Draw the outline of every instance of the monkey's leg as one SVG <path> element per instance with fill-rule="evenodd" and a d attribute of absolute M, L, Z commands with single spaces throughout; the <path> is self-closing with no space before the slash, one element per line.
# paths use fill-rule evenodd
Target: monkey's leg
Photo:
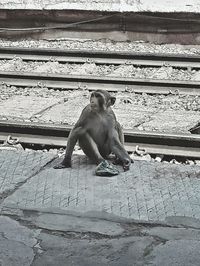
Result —
<path fill-rule="evenodd" d="M 101 155 L 95 142 L 90 136 L 87 132 L 79 137 L 79 144 L 83 151 L 94 163 L 98 164 L 104 160 L 104 159 Z"/>
<path fill-rule="evenodd" d="M 79 127 L 75 128 L 73 128 L 69 135 L 67 143 L 66 151 L 65 152 L 65 156 L 62 162 L 54 167 L 56 169 L 68 168 L 71 167 L 71 158 L 73 151 L 75 145 L 77 141 L 79 133 L 82 129 Z"/>

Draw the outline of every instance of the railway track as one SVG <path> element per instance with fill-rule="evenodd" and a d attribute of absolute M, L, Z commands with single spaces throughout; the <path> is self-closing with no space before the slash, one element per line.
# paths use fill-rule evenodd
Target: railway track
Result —
<path fill-rule="evenodd" d="M 16 56 L 20 57 L 25 61 L 49 61 L 53 60 L 57 61 L 61 63 L 78 63 L 93 62 L 96 64 L 112 64 L 116 65 L 125 64 L 131 64 L 136 66 L 153 67 L 159 67 L 167 65 L 174 67 L 185 69 L 189 68 L 196 69 L 200 69 L 200 56 L 190 55 L 159 54 L 139 53 L 120 52 L 85 50 L 67 50 L 57 49 L 25 48 L 1 47 L 0 50 L 0 59 L 11 59 Z"/>
<path fill-rule="evenodd" d="M 126 149 L 130 152 L 134 152 L 137 145 L 141 150 L 145 150 L 148 154 L 161 154 L 171 156 L 179 156 L 189 158 L 200 158 L 200 135 L 180 134 L 168 134 L 152 132 L 148 132 L 132 130 L 125 130 L 125 145 Z M 33 145 L 45 147 L 66 147 L 67 138 L 72 127 L 70 126 L 50 124 L 26 123 L 28 122 L 19 123 L 8 121 L 0 121 L 0 142 L 4 142 L 9 134 L 20 139 L 20 143 L 24 145 Z"/>
<path fill-rule="evenodd" d="M 101 88 L 110 91 L 125 91 L 129 89 L 136 92 L 159 93 L 165 94 L 172 93 L 180 93 L 200 95 L 200 83 L 197 81 L 182 81 L 139 79 L 113 77 L 89 76 L 82 76 L 55 74 L 38 74 L 23 72 L 0 72 L 0 82 L 21 87 L 38 86 L 62 90 L 71 90 L 79 88 L 93 90 Z M 69 62 L 76 63 L 93 62 L 97 64 L 131 64 L 141 66 L 159 67 L 163 65 L 169 65 L 181 68 L 190 68 L 200 69 L 200 57 L 196 56 L 153 55 L 148 54 L 122 53 L 92 51 L 70 51 L 39 49 L 0 48 L 0 59 L 10 59 L 15 56 L 19 56 L 24 60 L 34 60 L 43 61 L 56 60 L 63 63 Z M 144 132 L 133 130 L 125 130 L 125 145 L 127 150 L 131 152 L 135 151 L 135 147 L 138 146 L 143 150 L 151 154 L 160 154 L 174 156 L 179 156 L 196 158 L 200 158 L 200 136 L 196 135 L 172 134 L 163 134 L 152 132 Z M 3 142 L 8 135 L 19 137 L 22 144 L 27 145 L 34 145 L 54 147 L 64 147 L 71 128 L 72 127 L 61 125 L 26 123 L 17 123 L 10 121 L 0 121 L 0 141 Z"/>
<path fill-rule="evenodd" d="M 162 80 L 158 80 L 125 78 L 111 77 L 89 76 L 84 75 L 80 76 L 76 75 L 49 74 L 39 74 L 23 72 L 0 72 L 0 82 L 10 85 L 24 87 L 34 86 L 38 86 L 62 90 L 85 89 L 92 90 L 103 89 L 114 92 L 125 91 L 130 90 L 136 92 L 157 93 L 162 94 L 175 93 L 173 94 L 182 93 L 196 95 L 200 94 L 200 81 L 182 81 Z"/>
<path fill-rule="evenodd" d="M 38 86 L 62 90 L 71 90 L 81 88 L 91 90 L 99 89 L 99 88 L 114 92 L 131 90 L 132 91 L 142 93 L 142 92 L 163 94 L 174 93 L 174 94 L 181 93 L 195 95 L 200 95 L 200 85 L 199 81 L 160 80 L 156 79 L 142 79 L 119 77 L 84 75 L 70 75 L 42 73 L 15 72 L 9 71 L 10 72 L 0 71 L 0 82 L 10 85 L 23 87 Z M 97 64 L 131 64 L 139 66 L 147 67 L 151 66 L 158 67 L 165 65 L 169 65 L 181 68 L 200 69 L 200 57 L 196 56 L 181 56 L 157 54 L 158 55 L 135 53 L 108 52 L 90 51 L 69 51 L 50 49 L 6 48 L 0 48 L 0 59 L 10 59 L 15 56 L 19 56 L 24 60 L 34 60 L 43 61 L 56 60 L 63 63 L 69 62 L 74 63 L 94 62 Z"/>

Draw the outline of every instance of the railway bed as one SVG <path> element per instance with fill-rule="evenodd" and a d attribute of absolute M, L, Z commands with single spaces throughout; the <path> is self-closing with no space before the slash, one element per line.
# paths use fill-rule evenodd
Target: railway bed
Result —
<path fill-rule="evenodd" d="M 147 79 L 127 77 L 100 76 L 86 75 L 61 74 L 43 73 L 36 73 L 9 71 L 0 71 L 0 82 L 10 85 L 23 87 L 38 86 L 62 90 L 70 89 L 71 90 L 81 88 L 91 90 L 102 88 L 111 91 L 125 91 L 130 90 L 136 92 L 157 93 L 162 94 L 175 93 L 175 94 L 179 93 L 195 95 L 199 95 L 200 82 L 193 80 L 183 80 L 151 79 Z M 84 50 L 65 50 L 33 48 L 24 48 L 2 47 L 0 49 L 0 59 L 12 59 L 17 56 L 26 61 L 57 61 L 63 63 L 76 63 L 81 64 L 88 63 L 103 64 L 124 65 L 122 64 L 144 67 L 155 67 L 170 66 L 183 69 L 200 69 L 200 57 L 191 55 L 157 54 L 118 52 L 112 52 Z"/>
<path fill-rule="evenodd" d="M 185 69 L 189 68 L 192 69 L 200 69 L 200 56 L 190 55 L 159 54 L 141 53 L 115 52 L 97 51 L 99 50 L 66 50 L 58 49 L 24 48 L 2 47 L 0 49 L 0 59 L 12 59 L 17 56 L 21 58 L 25 61 L 50 61 L 54 60 L 63 63 L 79 63 L 92 62 L 96 64 L 111 64 L 116 65 L 125 64 L 129 64 L 137 66 L 152 67 L 159 67 L 167 65 L 178 68 Z"/>
<path fill-rule="evenodd" d="M 179 93 L 195 95 L 199 95 L 199 91 L 200 85 L 199 81 L 193 80 L 183 80 L 153 79 L 125 77 L 85 75 L 43 73 L 7 71 L 0 71 L 0 82 L 10 85 L 23 87 L 38 86 L 62 90 L 71 90 L 80 88 L 89 90 L 102 89 L 115 92 L 122 91 L 130 91 L 142 93 L 142 92 L 164 94 L 172 93 L 176 94 Z M 200 57 L 191 55 L 157 54 L 138 53 L 118 52 L 114 52 L 92 51 L 88 50 L 84 51 L 76 50 L 67 51 L 69 50 L 46 49 L 2 47 L 0 49 L 0 59 L 12 59 L 17 56 L 26 61 L 34 60 L 35 61 L 56 61 L 64 63 L 69 62 L 82 64 L 88 62 L 98 64 L 123 64 L 130 65 L 130 64 L 142 67 L 154 67 L 169 66 L 186 69 L 200 69 Z"/>
<path fill-rule="evenodd" d="M 105 89 L 112 92 L 126 91 L 165 94 L 173 93 L 177 94 L 181 93 L 185 94 L 200 95 L 200 85 L 199 81 L 192 81 L 145 79 L 138 79 L 121 77 L 78 75 L 72 75 L 20 72 L 0 71 L 0 82 L 13 86 L 28 87 L 36 86 L 41 88 L 46 87 L 61 90 L 87 89 L 88 90 Z M 185 68 L 193 68 L 200 69 L 200 57 L 196 56 L 190 56 L 158 55 L 135 53 L 110 52 L 88 51 L 70 51 L 50 49 L 42 49 L 0 48 L 0 59 L 10 59 L 15 56 L 19 56 L 24 60 L 34 60 L 43 61 L 56 60 L 59 62 L 82 63 L 87 62 L 94 62 L 98 64 L 128 64 L 159 67 L 168 64 Z M 127 150 L 131 152 L 135 151 L 135 147 L 138 146 L 151 154 L 160 154 L 174 156 L 179 156 L 196 158 L 200 158 L 200 138 L 198 135 L 182 134 L 169 134 L 150 132 L 147 131 L 125 130 L 125 145 Z M 64 147 L 71 127 L 62 125 L 29 123 L 16 123 L 9 121 L 0 121 L 0 141 L 3 142 L 8 135 L 19 137 L 21 142 L 25 145 L 30 144 L 53 147 Z"/>
<path fill-rule="evenodd" d="M 139 146 L 140 150 L 150 154 L 159 154 L 171 156 L 177 156 L 189 158 L 200 158 L 200 135 L 180 134 L 171 134 L 151 132 L 143 132 L 135 130 L 124 130 L 125 138 L 125 145 L 126 149 L 130 152 L 134 152 L 136 150 L 136 146 Z M 72 127 L 59 124 L 49 124 L 43 123 L 43 124 L 23 122 L 24 123 L 18 123 L 11 121 L 0 121 L 0 142 L 5 141 L 8 135 L 19 138 L 22 145 L 33 145 L 52 148 L 55 147 L 57 148 L 66 146 L 67 138 Z"/>
<path fill-rule="evenodd" d="M 40 74 L 21 72 L 2 71 L 0 74 L 0 82 L 4 84 L 23 87 L 38 86 L 62 90 L 85 89 L 91 90 L 102 89 L 115 92 L 131 90 L 130 91 L 134 92 L 143 93 L 141 92 L 152 93 L 167 94 L 172 93 L 176 94 L 180 93 L 194 95 L 200 95 L 200 83 L 197 81 L 180 81 L 164 80 L 138 79 L 128 78 L 106 77 L 79 75 L 44 74 L 45 73 Z"/>

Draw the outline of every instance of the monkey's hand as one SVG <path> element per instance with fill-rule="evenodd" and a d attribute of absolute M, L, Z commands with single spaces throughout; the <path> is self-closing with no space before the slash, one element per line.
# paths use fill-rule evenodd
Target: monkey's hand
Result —
<path fill-rule="evenodd" d="M 54 169 L 58 169 L 69 168 L 71 167 L 71 161 L 62 161 L 61 163 L 53 167 Z"/>
<path fill-rule="evenodd" d="M 114 160 L 111 162 L 115 165 L 122 165 L 122 161 L 117 157 L 115 156 Z"/>
<path fill-rule="evenodd" d="M 132 161 L 128 159 L 126 159 L 123 163 L 122 165 L 124 170 L 124 171 L 128 171 L 130 168 L 130 164 L 131 166 Z"/>

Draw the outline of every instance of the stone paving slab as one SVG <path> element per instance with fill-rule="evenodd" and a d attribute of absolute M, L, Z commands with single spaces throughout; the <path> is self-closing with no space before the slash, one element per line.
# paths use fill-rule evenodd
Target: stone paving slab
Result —
<path fill-rule="evenodd" d="M 151 254 L 147 256 L 147 259 L 151 261 L 150 265 L 158 266 L 162 265 L 163 266 L 175 265 L 179 266 L 195 266 L 199 265 L 200 249 L 200 243 L 199 241 L 183 240 L 178 240 L 176 241 L 169 241 L 163 245 L 163 243 L 158 245 L 159 246 L 155 247 Z M 176 250 L 176 252 L 173 251 Z"/>
<path fill-rule="evenodd" d="M 43 122 L 64 123 L 74 125 L 78 119 L 84 107 L 88 104 L 89 100 L 86 100 L 81 97 L 76 98 L 70 99 L 69 98 L 67 102 L 58 104 L 47 110 L 41 113 L 41 115 L 37 117 L 39 121 L 45 123 Z M 113 110 L 118 120 L 123 127 L 123 128 L 130 129 L 145 122 L 150 120 L 153 115 L 157 112 L 157 108 L 141 107 L 135 107 L 123 105 L 114 106 Z M 127 118 L 127 112 L 130 115 Z"/>
<path fill-rule="evenodd" d="M 117 118 L 117 119 L 124 129 L 132 129 L 137 126 L 146 122 L 147 121 L 149 121 L 153 115 L 157 112 L 156 108 L 146 107 L 143 106 L 141 110 L 141 107 L 123 106 L 123 108 L 113 108 L 114 111 Z M 127 115 L 128 113 L 128 117 Z"/>
<path fill-rule="evenodd" d="M 166 217 L 183 216 L 200 219 L 200 167 L 196 166 L 178 165 L 137 161 L 131 166 L 131 170 L 127 172 L 122 172 L 122 168 L 120 175 L 113 177 L 98 177 L 94 175 L 95 166 L 90 164 L 84 156 L 73 155 L 73 168 L 57 170 L 49 166 L 30 179 L 14 193 L 3 201 L 3 208 L 7 208 L 32 209 L 42 211 L 49 211 L 53 213 L 77 213 L 83 215 L 94 215 L 94 217 L 102 217 L 107 214 L 111 217 L 115 217 L 128 218 L 145 221 L 165 221 Z"/>
<path fill-rule="evenodd" d="M 33 115 L 37 114 L 46 109 L 59 102 L 59 99 L 52 97 L 47 98 L 43 97 L 29 96 L 22 96 L 17 95 L 1 103 L 0 110 L 0 116 L 12 117 L 17 118 L 28 119 L 32 117 Z"/>
<path fill-rule="evenodd" d="M 137 266 L 152 265 L 144 263 L 144 255 L 148 250 L 150 246 L 154 246 L 154 239 L 148 236 L 141 238 L 137 236 L 120 237 L 112 239 L 105 239 L 107 238 L 100 239 L 98 238 L 84 239 L 84 237 L 81 239 L 63 238 L 53 235 L 48 235 L 42 232 L 39 237 L 41 246 L 44 251 L 41 255 L 37 256 L 31 265 L 34 266 L 92 266 Z"/>
<path fill-rule="evenodd" d="M 13 220 L 8 217 L 0 216 L 0 266 L 26 266 L 30 265 L 33 261 L 35 253 L 33 249 L 37 243 L 37 238 L 41 230 L 30 229 L 26 227 L 21 225 L 17 222 Z"/>
<path fill-rule="evenodd" d="M 159 1 L 161 0 L 151 0 L 153 1 L 145 0 L 97 0 L 99 1 L 93 0 L 70 0 L 66 1 L 62 0 L 17 0 L 13 1 L 7 0 L 0 0 L 0 8 L 3 9 L 47 9 L 63 9 L 94 10 L 117 11 L 127 11 L 138 12 L 147 11 L 152 12 L 150 11 L 169 12 L 199 12 L 200 8 L 200 4 L 198 0 L 184 0 L 180 1 L 168 0 Z"/>
<path fill-rule="evenodd" d="M 178 133 L 176 132 L 184 133 L 188 133 L 189 129 L 191 128 L 200 121 L 200 112 L 194 111 L 183 111 L 185 110 L 177 111 L 171 110 L 167 110 L 165 111 L 159 112 L 151 115 L 150 121 L 143 123 L 142 126 L 144 130 L 156 130 L 160 132 L 164 131 L 165 132 L 173 132 Z"/>
<path fill-rule="evenodd" d="M 0 196 L 5 193 L 9 191 L 9 192 L 15 189 L 17 185 L 18 185 L 22 182 L 23 182 L 33 175 L 39 171 L 41 167 L 42 167 L 52 160 L 55 156 L 55 155 L 48 153 L 37 152 L 29 151 L 30 152 L 24 151 L 19 151 L 21 152 L 13 151 L 9 151 L 3 150 L 1 151 L 0 152 Z"/>
<path fill-rule="evenodd" d="M 44 122 L 62 123 L 73 124 L 77 121 L 83 109 L 89 102 L 89 100 L 85 101 L 86 100 L 82 98 L 84 97 L 76 96 L 78 97 L 70 98 L 67 101 L 67 102 L 57 104 L 48 110 L 44 111 L 40 116 L 38 116 L 39 121 Z"/>

